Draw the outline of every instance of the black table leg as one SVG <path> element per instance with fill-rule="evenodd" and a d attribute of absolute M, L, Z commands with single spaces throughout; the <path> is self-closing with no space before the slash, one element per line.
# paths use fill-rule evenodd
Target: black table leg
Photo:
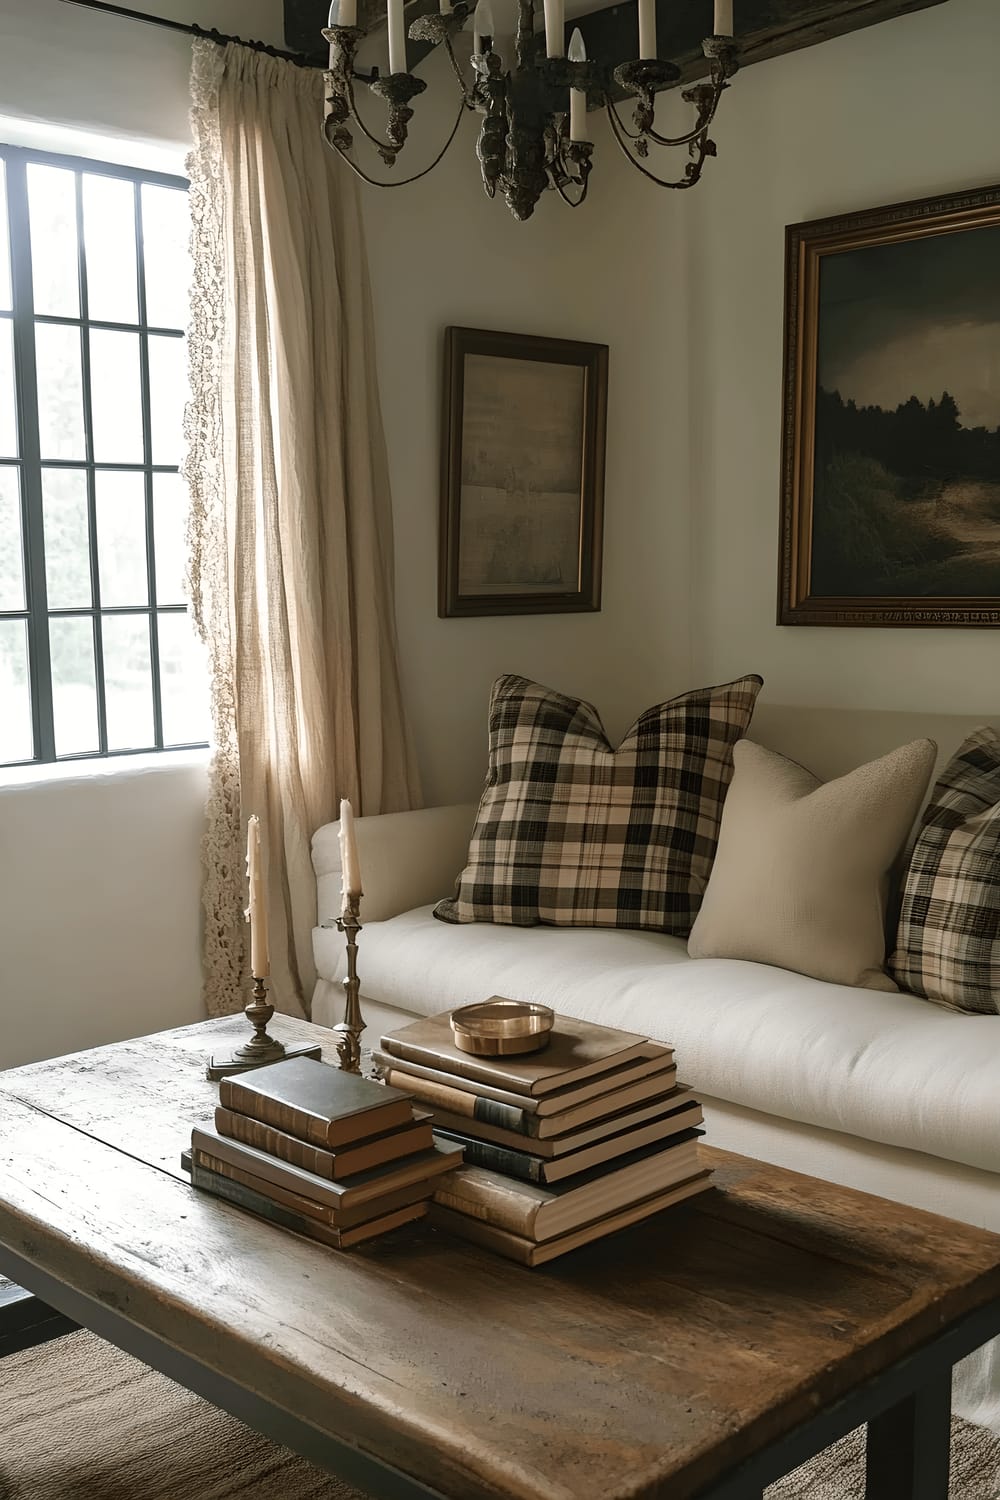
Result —
<path fill-rule="evenodd" d="M 77 1330 L 78 1325 L 36 1297 L 11 1283 L 0 1283 L 0 1358 L 43 1343 Z"/>
<path fill-rule="evenodd" d="M 951 1396 L 951 1370 L 868 1422 L 865 1500 L 947 1500 L 949 1486 Z"/>

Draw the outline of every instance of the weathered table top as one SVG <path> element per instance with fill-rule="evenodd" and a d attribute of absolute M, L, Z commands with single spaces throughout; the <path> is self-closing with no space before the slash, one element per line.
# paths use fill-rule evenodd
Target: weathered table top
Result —
<path fill-rule="evenodd" d="M 203 1077 L 206 1056 L 246 1030 L 243 1017 L 198 1025 L 0 1074 L 0 1243 L 65 1284 L 96 1298 L 204 1365 L 232 1376 L 266 1399 L 460 1500 L 635 1500 L 664 1495 L 683 1500 L 963 1316 L 1000 1299 L 1000 1237 L 751 1160 L 711 1151 L 718 1186 L 688 1209 L 665 1214 L 538 1270 L 525 1269 L 424 1226 L 412 1226 L 348 1254 L 327 1250 L 191 1189 L 178 1164 L 192 1125 L 211 1118 L 218 1088 Z M 281 1017 L 272 1028 L 286 1039 L 330 1039 L 330 1033 Z"/>

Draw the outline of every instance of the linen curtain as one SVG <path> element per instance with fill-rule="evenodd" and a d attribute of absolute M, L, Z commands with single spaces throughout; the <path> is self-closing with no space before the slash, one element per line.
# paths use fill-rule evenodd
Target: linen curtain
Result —
<path fill-rule="evenodd" d="M 189 575 L 193 613 L 210 657 L 215 748 L 203 856 L 205 1002 L 210 1015 L 236 1010 L 246 998 L 245 829 L 248 815 L 259 814 L 267 878 L 272 1000 L 278 1010 L 307 1015 L 315 974 L 310 946 L 316 899 L 309 844 L 314 830 L 338 815 L 340 797 L 350 797 L 357 814 L 407 809 L 420 799 L 406 730 L 395 649 L 391 504 L 377 386 L 366 256 L 355 184 L 336 167 L 321 137 L 322 74 L 242 47 L 196 39 L 193 50 L 191 187 L 193 279 L 186 473 L 190 488 Z"/>

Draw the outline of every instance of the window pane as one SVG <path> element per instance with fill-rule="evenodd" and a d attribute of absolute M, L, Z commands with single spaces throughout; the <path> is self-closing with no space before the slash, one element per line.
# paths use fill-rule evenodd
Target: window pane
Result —
<path fill-rule="evenodd" d="M 0 310 L 10 310 L 12 306 L 12 291 L 8 231 L 5 163 L 0 159 Z"/>
<path fill-rule="evenodd" d="M 188 501 L 187 486 L 179 474 L 155 474 L 153 480 L 154 506 L 154 534 L 157 600 L 158 604 L 179 604 L 187 601 L 184 583 L 187 555 L 185 532 Z"/>
<path fill-rule="evenodd" d="M 152 463 L 166 465 L 177 465 L 181 462 L 183 439 L 183 417 L 187 394 L 186 342 L 181 338 L 150 335 L 149 343 L 152 449 Z"/>
<path fill-rule="evenodd" d="M 99 320 L 134 323 L 138 321 L 137 271 L 134 186 L 130 181 L 85 173 L 83 180 L 84 234 L 89 318 Z"/>
<path fill-rule="evenodd" d="M 35 313 L 75 317 L 80 316 L 75 176 L 73 171 L 31 163 L 27 169 Z"/>
<path fill-rule="evenodd" d="M 39 435 L 42 459 L 86 459 L 83 411 L 80 334 L 79 328 L 37 322 L 35 331 L 38 387 Z"/>
<path fill-rule="evenodd" d="M 203 646 L 196 636 L 189 615 L 178 613 L 158 614 L 161 698 L 164 745 L 173 745 L 205 742 L 209 737 L 209 702 L 207 665 Z"/>
<path fill-rule="evenodd" d="M 0 762 L 30 760 L 34 754 L 26 626 L 23 620 L 0 620 Z"/>
<path fill-rule="evenodd" d="M 19 478 L 19 471 L 13 467 L 0 467 L 0 611 L 20 610 L 25 607 Z"/>
<path fill-rule="evenodd" d="M 92 620 L 88 618 L 49 618 L 56 752 L 58 756 L 99 751 L 99 738 Z"/>
<path fill-rule="evenodd" d="M 187 191 L 146 184 L 141 189 L 147 321 L 152 326 L 185 329 L 188 321 L 188 300 L 191 276 L 188 242 L 190 226 Z"/>
<path fill-rule="evenodd" d="M 13 352 L 13 324 L 9 318 L 0 318 L 0 457 L 16 457 L 18 452 L 17 420 Z"/>
<path fill-rule="evenodd" d="M 43 469 L 42 477 L 46 575 L 48 604 L 51 609 L 87 608 L 92 602 L 86 471 L 71 469 Z"/>
<path fill-rule="evenodd" d="M 153 712 L 149 617 L 143 616 L 104 616 L 102 622 L 105 689 L 109 751 L 153 747 L 155 741 Z"/>
<path fill-rule="evenodd" d="M 105 606 L 144 605 L 148 603 L 145 496 L 144 476 L 140 473 L 99 471 L 95 475 L 99 574 L 101 603 Z"/>
<path fill-rule="evenodd" d="M 139 335 L 105 330 L 90 330 L 92 415 L 94 458 L 96 462 L 140 463 L 144 461 L 139 353 Z"/>

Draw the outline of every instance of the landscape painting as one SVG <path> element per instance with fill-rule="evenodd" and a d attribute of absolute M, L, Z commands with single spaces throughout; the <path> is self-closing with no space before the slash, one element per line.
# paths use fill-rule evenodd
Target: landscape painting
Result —
<path fill-rule="evenodd" d="M 527 613 L 600 607 L 600 499 L 602 490 L 606 352 L 603 346 L 451 328 L 447 338 L 440 611 L 443 615 Z"/>
<path fill-rule="evenodd" d="M 1000 190 L 991 190 L 846 219 L 793 227 L 789 234 L 789 304 L 787 321 L 785 491 L 780 623 L 1000 625 Z"/>

